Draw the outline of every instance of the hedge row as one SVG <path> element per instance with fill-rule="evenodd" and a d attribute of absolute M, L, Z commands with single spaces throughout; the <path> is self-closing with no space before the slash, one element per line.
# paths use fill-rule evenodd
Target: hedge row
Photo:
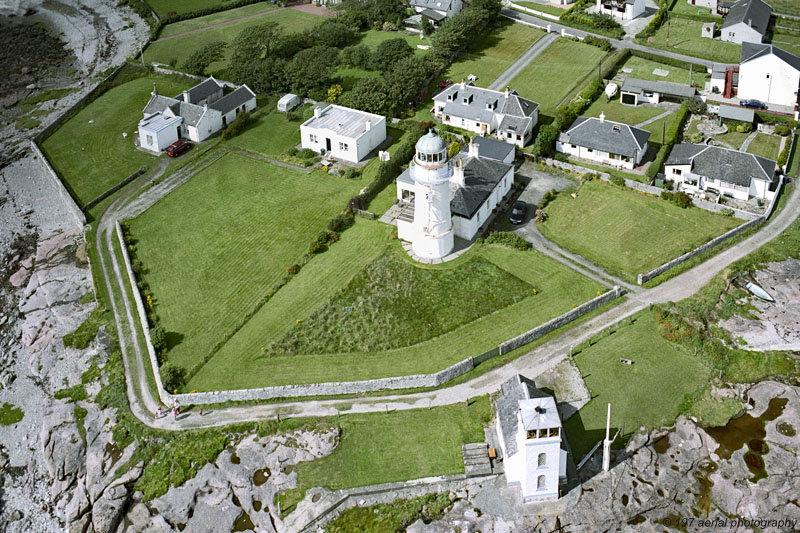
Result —
<path fill-rule="evenodd" d="M 678 140 L 690 113 L 687 103 L 683 102 L 672 121 L 669 124 L 666 130 L 662 145 L 659 150 L 654 161 L 653 161 L 648 169 L 647 175 L 651 182 L 662 166 L 673 146 Z"/>
<path fill-rule="evenodd" d="M 204 16 L 261 2 L 264 0 L 231 0 L 222 2 L 219 4 L 205 8 L 165 16 L 152 30 L 152 39 L 157 39 L 163 26 L 173 23 Z M 282 6 L 282 2 L 275 2 Z"/>
<path fill-rule="evenodd" d="M 785 166 L 789 158 L 790 153 L 794 142 L 794 137 L 787 139 L 786 143 L 777 160 L 777 164 L 782 167 Z"/>
<path fill-rule="evenodd" d="M 609 15 L 604 15 L 596 13 L 587 13 L 586 10 L 594 5 L 594 0 L 579 0 L 569 9 L 565 11 L 559 16 L 559 20 L 573 27 L 595 33 L 599 33 L 620 39 L 624 36 L 624 31 L 618 21 Z"/>
<path fill-rule="evenodd" d="M 378 170 L 374 179 L 367 185 L 362 193 L 357 197 L 352 200 L 350 204 L 351 208 L 365 209 L 372 200 L 402 172 L 402 165 L 412 159 L 414 155 L 416 142 L 421 137 L 424 132 L 424 127 L 420 125 L 415 125 L 410 127 L 406 134 L 406 138 L 398 147 L 392 156 L 390 161 L 380 162 Z"/>
<path fill-rule="evenodd" d="M 667 9 L 661 8 L 653 18 L 643 30 L 636 34 L 635 39 L 646 39 L 650 37 L 655 34 L 658 29 L 659 29 L 666 19 L 667 13 Z"/>

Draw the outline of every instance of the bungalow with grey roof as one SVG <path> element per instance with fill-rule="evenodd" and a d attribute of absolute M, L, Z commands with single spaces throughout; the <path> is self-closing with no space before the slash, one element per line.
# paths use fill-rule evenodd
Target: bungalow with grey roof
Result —
<path fill-rule="evenodd" d="M 538 120 L 538 103 L 523 98 L 514 90 L 497 91 L 478 87 L 471 83 L 463 82 L 451 85 L 434 97 L 434 107 L 432 111 L 435 117 L 443 123 L 483 135 L 493 135 L 498 139 L 523 148 L 531 139 L 533 130 Z"/>
<path fill-rule="evenodd" d="M 251 111 L 256 108 L 256 96 L 245 84 L 225 96 L 223 86 L 212 77 L 174 97 L 160 95 L 155 84 L 149 101 L 143 111 L 144 118 L 139 122 L 137 139 L 141 148 L 158 154 L 173 142 L 181 138 L 200 143 L 226 126 L 242 111 Z"/>
<path fill-rule="evenodd" d="M 681 100 L 695 97 L 696 91 L 692 85 L 663 81 L 654 81 L 631 78 L 626 78 L 620 90 L 620 103 L 635 106 L 641 103 L 650 103 L 657 104 L 664 99 L 671 100 Z"/>
<path fill-rule="evenodd" d="M 646 9 L 646 4 L 645 0 L 597 0 L 597 13 L 610 15 L 616 18 L 624 20 L 632 20 L 644 14 Z"/>
<path fill-rule="evenodd" d="M 665 164 L 665 176 L 679 184 L 681 189 L 697 193 L 708 191 L 746 201 L 751 198 L 759 198 L 769 201 L 774 198 L 778 182 L 776 162 L 753 154 L 715 146 L 682 143 L 674 146 Z"/>
<path fill-rule="evenodd" d="M 556 151 L 577 157 L 621 168 L 631 169 L 640 164 L 647 150 L 650 132 L 621 123 L 605 120 L 605 115 L 601 113 L 600 118 L 586 117 L 578 117 L 572 124 L 568 130 L 560 134 L 556 143 Z"/>
<path fill-rule="evenodd" d="M 739 0 L 730 9 L 721 27 L 720 40 L 741 44 L 746 42 L 755 43 L 761 43 L 767 31 L 772 13 L 772 8 L 762 0 Z"/>
<path fill-rule="evenodd" d="M 411 0 L 410 5 L 415 12 L 426 16 L 437 24 L 443 20 L 461 12 L 463 5 L 462 0 Z"/>
<path fill-rule="evenodd" d="M 383 116 L 341 106 L 334 104 L 328 104 L 314 108 L 314 115 L 304 122 L 300 127 L 302 148 L 307 148 L 325 156 L 352 163 L 358 163 L 363 160 L 386 139 L 386 120 Z"/>

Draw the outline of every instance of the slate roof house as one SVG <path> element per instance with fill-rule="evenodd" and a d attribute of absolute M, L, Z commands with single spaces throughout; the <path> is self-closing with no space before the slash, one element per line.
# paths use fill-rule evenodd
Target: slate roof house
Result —
<path fill-rule="evenodd" d="M 410 5 L 416 13 L 424 15 L 431 19 L 435 24 L 439 24 L 443 20 L 461 12 L 463 5 L 462 0 L 411 0 Z"/>
<path fill-rule="evenodd" d="M 223 85 L 211 77 L 174 97 L 160 95 L 155 85 L 149 101 L 143 111 L 144 118 L 138 124 L 138 141 L 141 148 L 158 153 L 180 138 L 199 143 L 213 135 L 233 121 L 238 114 L 244 110 L 251 111 L 256 108 L 256 96 L 245 84 L 224 96 Z"/>
<path fill-rule="evenodd" d="M 466 151 L 462 151 L 450 159 L 447 154 L 447 144 L 431 130 L 417 142 L 415 156 L 408 168 L 397 179 L 397 200 L 402 210 L 397 219 L 398 237 L 412 244 L 412 249 L 418 257 L 430 259 L 440 259 L 452 252 L 455 237 L 470 240 L 474 238 L 483 224 L 487 221 L 495 207 L 509 191 L 514 179 L 514 166 L 506 161 L 509 157 L 508 152 L 503 149 L 507 144 L 488 138 L 470 143 Z M 513 146 L 511 156 L 513 162 Z"/>
<path fill-rule="evenodd" d="M 597 0 L 597 12 L 601 14 L 606 14 L 624 20 L 631 20 L 644 14 L 646 9 L 645 0 Z"/>
<path fill-rule="evenodd" d="M 778 183 L 777 166 L 775 161 L 744 152 L 713 146 L 682 143 L 674 146 L 665 164 L 664 172 L 667 179 L 671 179 L 678 183 L 681 189 L 693 192 L 709 191 L 741 200 L 752 198 L 760 198 L 770 201 L 775 196 Z"/>
<path fill-rule="evenodd" d="M 556 143 L 556 150 L 562 153 L 622 168 L 632 169 L 640 164 L 647 150 L 650 132 L 621 123 L 606 120 L 602 112 L 599 118 L 587 117 L 578 117 L 566 132 L 560 134 Z"/>
<path fill-rule="evenodd" d="M 530 141 L 534 127 L 538 120 L 538 103 L 523 98 L 514 90 L 497 91 L 478 87 L 471 82 L 467 83 L 463 82 L 453 84 L 434 96 L 434 107 L 432 111 L 435 117 L 446 124 L 462 128 L 482 135 L 493 135 L 498 139 L 522 147 Z"/>
<path fill-rule="evenodd" d="M 520 486 L 522 501 L 527 502 L 556 500 L 559 496 L 559 485 L 566 481 L 566 469 L 567 453 L 562 426 L 554 398 L 537 389 L 534 382 L 518 374 L 502 384 L 500 393 L 495 402 L 497 418 L 496 428 L 501 448 L 507 484 Z"/>
<path fill-rule="evenodd" d="M 641 103 L 650 103 L 657 104 L 664 99 L 671 100 L 681 100 L 694 97 L 696 93 L 695 88 L 690 85 L 673 82 L 644 80 L 627 77 L 620 89 L 620 103 L 635 106 Z"/>
<path fill-rule="evenodd" d="M 363 160 L 386 139 L 386 119 L 382 116 L 333 104 L 329 104 L 314 109 L 314 115 L 301 125 L 301 145 L 323 155 L 352 163 L 357 163 Z"/>
<path fill-rule="evenodd" d="M 738 98 L 743 99 L 756 99 L 768 104 L 784 106 L 788 108 L 786 112 L 797 111 L 798 101 L 798 92 L 800 88 L 800 58 L 782 49 L 769 44 L 751 43 L 742 43 L 738 81 Z"/>
<path fill-rule="evenodd" d="M 771 7 L 762 0 L 739 0 L 730 9 L 721 27 L 721 40 L 741 44 L 746 42 L 755 43 L 761 43 L 767 31 L 772 13 Z"/>

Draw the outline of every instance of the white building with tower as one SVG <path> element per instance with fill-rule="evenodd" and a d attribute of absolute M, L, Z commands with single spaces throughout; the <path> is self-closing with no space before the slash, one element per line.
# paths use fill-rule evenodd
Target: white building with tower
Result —
<path fill-rule="evenodd" d="M 504 383 L 495 402 L 497 418 L 496 427 L 501 449 L 506 478 L 509 486 L 516 485 L 520 487 L 523 502 L 549 501 L 559 499 L 559 486 L 566 481 L 566 469 L 567 455 L 562 426 L 554 398 L 537 389 L 534 382 L 518 374 Z"/>
<path fill-rule="evenodd" d="M 508 149 L 504 150 L 504 143 L 491 139 L 483 138 L 480 145 L 471 141 L 468 148 L 450 159 L 447 153 L 447 143 L 432 130 L 417 141 L 415 157 L 408 167 L 397 179 L 397 198 L 401 211 L 397 218 L 398 238 L 411 243 L 414 255 L 426 259 L 442 259 L 453 251 L 456 237 L 471 241 L 490 216 L 493 210 L 510 189 L 514 179 L 514 166 L 508 162 Z"/>

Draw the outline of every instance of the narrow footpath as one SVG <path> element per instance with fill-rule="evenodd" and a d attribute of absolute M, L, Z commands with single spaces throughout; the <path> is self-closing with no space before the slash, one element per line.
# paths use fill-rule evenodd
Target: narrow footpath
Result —
<path fill-rule="evenodd" d="M 549 33 L 538 40 L 511 65 L 502 73 L 498 77 L 488 88 L 494 90 L 502 90 L 532 61 L 557 40 L 559 34 Z"/>

